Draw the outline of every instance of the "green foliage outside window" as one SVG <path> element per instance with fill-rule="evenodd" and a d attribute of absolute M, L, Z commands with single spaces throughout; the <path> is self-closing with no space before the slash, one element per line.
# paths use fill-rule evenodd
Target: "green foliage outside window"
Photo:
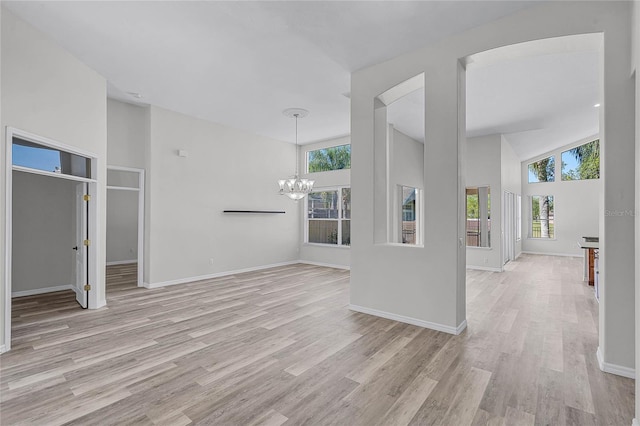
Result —
<path fill-rule="evenodd" d="M 530 164 L 528 166 L 529 183 L 544 182 L 553 182 L 555 178 L 555 159 L 552 155 L 551 157 L 546 158 Z"/>
<path fill-rule="evenodd" d="M 600 179 L 600 158 L 599 139 L 582 145 L 562 153 L 562 180 L 575 180 L 596 179 Z"/>
<path fill-rule="evenodd" d="M 308 173 L 346 169 L 350 169 L 351 163 L 351 144 L 344 145 L 310 151 L 307 154 Z"/>

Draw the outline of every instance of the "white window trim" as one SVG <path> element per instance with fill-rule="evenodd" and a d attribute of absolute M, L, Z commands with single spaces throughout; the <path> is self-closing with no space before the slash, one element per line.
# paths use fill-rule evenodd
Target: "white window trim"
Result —
<path fill-rule="evenodd" d="M 522 197 L 520 194 L 516 194 L 516 241 L 521 241 L 522 239 Z"/>
<path fill-rule="evenodd" d="M 490 220 L 491 214 L 490 204 L 491 202 L 491 184 L 480 184 L 471 186 L 465 188 L 465 245 L 467 249 L 475 249 L 492 250 L 493 248 L 490 238 L 489 246 L 472 246 L 466 245 L 467 220 L 468 220 L 467 213 L 468 215 L 467 208 L 467 201 L 466 190 L 470 188 L 475 188 L 477 189 L 483 187 L 488 187 L 488 216 Z M 478 196 L 478 204 L 479 202 L 479 193 Z"/>
<path fill-rule="evenodd" d="M 393 220 L 395 224 L 393 238 L 395 241 L 387 244 L 391 245 L 418 247 L 424 247 L 423 234 L 423 190 L 419 188 L 410 185 L 396 184 L 395 207 L 394 209 L 395 213 Z M 402 235 L 403 201 L 402 190 L 403 187 L 415 189 L 416 193 L 416 216 L 415 220 L 416 224 L 416 240 L 415 244 L 401 243 Z"/>
<path fill-rule="evenodd" d="M 309 153 L 317 151 L 340 147 L 349 145 L 350 147 L 352 143 L 344 143 L 346 144 L 334 145 L 304 151 L 304 168 L 305 174 L 327 173 L 334 172 L 339 172 L 345 170 L 350 170 L 352 167 L 342 169 L 328 170 L 321 171 L 315 172 L 309 172 Z"/>
<path fill-rule="evenodd" d="M 343 215 L 342 203 L 340 203 L 338 218 L 321 218 L 313 219 L 311 220 L 330 221 L 338 221 L 338 229 L 337 244 L 309 242 L 309 226 L 308 207 L 309 205 L 307 197 L 305 200 L 303 212 L 304 230 L 304 238 L 303 243 L 307 245 L 340 248 L 350 248 L 350 245 L 342 244 L 342 221 L 347 220 L 351 221 L 351 218 L 344 218 Z M 315 188 L 311 193 L 323 192 L 338 191 L 340 201 L 342 196 L 342 190 L 352 188 L 346 185 L 344 186 L 336 186 Z"/>
<path fill-rule="evenodd" d="M 527 183 L 530 184 L 539 184 L 554 183 L 559 181 L 557 179 L 556 181 L 557 169 L 557 163 L 555 157 L 557 156 L 554 154 L 553 154 L 541 157 L 534 161 L 529 162 L 527 165 Z M 554 160 L 554 180 L 550 181 L 546 181 L 530 182 L 529 179 L 529 166 L 533 164 L 543 160 L 548 159 L 549 158 L 553 158 Z"/>
<path fill-rule="evenodd" d="M 599 137 L 596 137 L 587 142 L 583 142 L 569 148 L 565 150 L 560 152 L 561 163 L 560 164 L 560 182 L 576 182 L 581 181 L 598 180 L 601 178 L 585 179 L 578 179 L 566 180 L 562 178 L 564 170 L 562 160 L 562 156 L 573 149 L 577 148 L 581 146 L 586 145 L 600 139 Z M 600 172 L 602 162 L 599 160 L 599 170 Z M 601 156 L 600 159 L 601 160 Z"/>
<path fill-rule="evenodd" d="M 528 195 L 528 212 L 529 220 L 527 234 L 527 240 L 538 241 L 557 241 L 557 236 L 556 215 L 556 199 L 555 195 L 549 194 L 540 195 L 538 194 Z M 548 196 L 553 197 L 553 206 L 554 204 L 553 213 L 553 221 L 554 227 L 553 238 L 533 237 L 532 233 L 533 229 L 533 209 L 532 211 L 533 203 L 533 197 L 541 197 L 544 196 Z"/>

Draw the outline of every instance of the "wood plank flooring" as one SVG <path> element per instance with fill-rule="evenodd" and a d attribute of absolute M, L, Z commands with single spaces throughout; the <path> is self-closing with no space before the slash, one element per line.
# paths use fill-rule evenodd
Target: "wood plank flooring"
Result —
<path fill-rule="evenodd" d="M 310 265 L 295 265 L 151 290 L 135 287 L 135 264 L 108 268 L 108 307 L 95 311 L 80 310 L 71 291 L 13 299 L 13 351 L 0 356 L 0 424 L 5 425 L 186 425 L 191 424 L 244 425 L 630 425 L 633 415 L 634 381 L 601 372 L 597 365 L 597 304 L 590 289 L 583 281 L 580 259 L 523 255 L 502 273 L 467 271 L 467 330 L 458 337 L 347 310 L 349 272 Z"/>

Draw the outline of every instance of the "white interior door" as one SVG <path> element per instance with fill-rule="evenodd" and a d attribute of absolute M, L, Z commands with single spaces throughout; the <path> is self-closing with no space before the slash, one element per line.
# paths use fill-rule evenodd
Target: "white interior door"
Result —
<path fill-rule="evenodd" d="M 83 243 L 90 238 L 88 237 L 87 214 L 87 203 L 84 198 L 87 193 L 87 183 L 80 182 L 76 184 L 76 216 L 75 220 L 76 226 L 76 245 L 72 248 L 76 251 L 75 262 L 76 288 L 76 299 L 83 308 L 87 308 L 87 292 L 83 290 L 86 283 L 87 285 L 87 269 L 88 247 Z"/>

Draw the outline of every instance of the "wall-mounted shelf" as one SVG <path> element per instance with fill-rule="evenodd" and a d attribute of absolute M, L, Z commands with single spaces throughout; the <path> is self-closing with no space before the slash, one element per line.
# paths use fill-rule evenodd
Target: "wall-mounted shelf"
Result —
<path fill-rule="evenodd" d="M 258 214 L 285 214 L 285 211 L 264 210 L 223 210 L 223 213 L 239 213 Z"/>

